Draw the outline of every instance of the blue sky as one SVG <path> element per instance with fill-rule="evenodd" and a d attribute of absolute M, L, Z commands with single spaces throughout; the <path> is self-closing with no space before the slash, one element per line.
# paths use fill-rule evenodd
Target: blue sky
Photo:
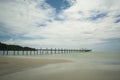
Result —
<path fill-rule="evenodd" d="M 69 1 L 65 0 L 45 0 L 46 2 L 47 3 L 56 10 L 56 13 L 60 13 L 61 11 L 70 7 L 71 5 Z"/>
<path fill-rule="evenodd" d="M 96 50 L 119 50 L 120 48 L 120 10 L 119 6 L 120 4 L 120 0 L 68 0 L 11 0 L 13 1 L 7 0 L 0 0 L 0 42 L 2 42 L 10 44 L 16 44 L 24 46 L 28 46 L 38 48 L 42 47 L 45 48 L 88 48 Z"/>

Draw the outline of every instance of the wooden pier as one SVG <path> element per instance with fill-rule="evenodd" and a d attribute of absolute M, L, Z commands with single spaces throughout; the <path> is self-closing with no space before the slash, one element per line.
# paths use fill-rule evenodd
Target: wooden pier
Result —
<path fill-rule="evenodd" d="M 55 49 L 52 48 L 48 49 L 47 47 L 46 49 L 40 48 L 42 49 L 28 50 L 0 50 L 0 55 L 37 55 L 50 54 L 63 54 L 76 53 L 89 52 L 93 50 L 87 49 L 62 49 L 64 48 L 59 49 L 53 48 Z"/>

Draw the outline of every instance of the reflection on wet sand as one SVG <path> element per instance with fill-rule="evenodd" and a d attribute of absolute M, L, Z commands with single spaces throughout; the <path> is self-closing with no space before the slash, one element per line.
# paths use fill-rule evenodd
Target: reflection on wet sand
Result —
<path fill-rule="evenodd" d="M 0 77 L 0 80 L 10 80 L 8 79 L 15 80 L 27 80 L 25 79 L 32 80 L 119 80 L 120 78 L 120 54 L 116 53 L 117 54 L 110 53 L 108 56 L 108 53 L 101 54 L 95 53 L 91 53 L 87 54 L 70 54 L 69 56 L 61 55 L 53 55 L 45 56 L 43 57 L 48 59 L 51 58 L 59 58 L 64 59 L 66 58 L 73 61 L 71 62 L 63 63 L 47 64 L 44 66 L 27 70 L 22 71 L 3 76 Z M 41 58 L 40 56 L 39 58 Z"/>

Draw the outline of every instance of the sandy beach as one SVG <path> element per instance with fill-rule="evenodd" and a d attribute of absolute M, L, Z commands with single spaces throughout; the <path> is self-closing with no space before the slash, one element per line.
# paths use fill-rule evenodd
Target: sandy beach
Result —
<path fill-rule="evenodd" d="M 95 53 L 91 52 L 93 53 L 88 53 L 84 54 L 80 53 L 68 54 L 55 54 L 49 55 L 31 56 L 12 56 L 0 57 L 0 80 L 120 80 L 120 56 L 119 52 L 117 53 L 97 53 L 99 52 Z"/>
<path fill-rule="evenodd" d="M 12 57 L 8 56 L 4 57 L 5 56 L 1 57 L 0 58 L 0 76 L 2 76 L 17 72 L 26 70 L 39 67 L 44 66 L 48 64 L 58 63 L 71 62 L 69 60 L 59 59 L 43 59 L 37 58 L 37 59 L 33 57 L 34 58 L 30 57 L 24 57 L 10 56 Z"/>

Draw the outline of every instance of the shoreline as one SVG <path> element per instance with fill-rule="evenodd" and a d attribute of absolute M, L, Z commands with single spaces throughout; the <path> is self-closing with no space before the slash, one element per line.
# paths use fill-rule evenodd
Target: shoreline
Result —
<path fill-rule="evenodd" d="M 50 64 L 62 63 L 71 62 L 72 62 L 72 61 L 64 59 L 54 59 L 40 58 L 30 57 L 22 56 L 16 57 L 18 56 L 0 56 L 0 76 L 4 76 L 9 74 L 18 72 L 27 70 L 40 67 Z"/>
<path fill-rule="evenodd" d="M 120 58 L 119 53 L 96 53 L 82 54 L 78 54 L 74 53 L 76 54 L 70 54 L 64 55 L 66 54 L 58 55 L 50 55 L 32 56 L 3 56 L 4 59 L 2 61 L 5 61 L 0 64 L 1 67 L 1 64 L 4 64 L 4 66 L 7 64 L 8 64 L 6 68 L 9 69 L 4 71 L 12 70 L 17 72 L 8 74 L 1 76 L 0 75 L 0 80 L 10 80 L 8 79 L 15 80 L 52 80 L 119 80 L 120 78 Z M 10 65 L 16 65 L 13 68 L 13 66 L 10 68 Z M 17 69 L 12 69 L 15 67 Z M 0 60 L 1 62 L 1 57 L 0 56 Z M 8 59 L 9 65 L 7 62 Z M 9 68 L 7 68 L 8 66 Z M 14 62 L 16 63 L 13 63 Z M 23 65 L 20 65 L 21 64 Z M 24 70 L 21 70 L 22 69 Z"/>

